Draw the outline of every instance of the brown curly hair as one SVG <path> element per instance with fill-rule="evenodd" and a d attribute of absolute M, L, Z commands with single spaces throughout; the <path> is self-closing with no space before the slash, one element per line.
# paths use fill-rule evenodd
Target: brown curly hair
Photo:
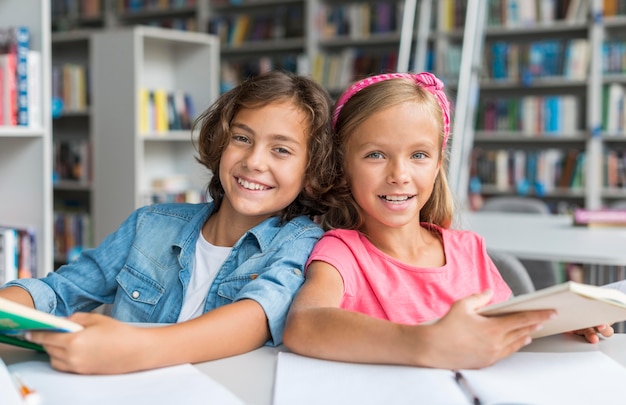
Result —
<path fill-rule="evenodd" d="M 336 179 L 331 123 L 331 113 L 332 101 L 327 91 L 320 85 L 308 77 L 281 71 L 272 71 L 247 79 L 239 85 L 225 93 L 195 120 L 192 133 L 199 128 L 199 134 L 195 144 L 198 155 L 195 159 L 214 174 L 218 173 L 222 155 L 230 139 L 232 120 L 241 109 L 260 108 L 274 102 L 291 101 L 307 115 L 309 136 L 307 152 L 308 161 L 305 170 L 304 179 L 307 186 L 290 205 L 283 209 L 280 215 L 283 221 L 287 221 L 299 215 L 316 216 L 324 213 L 329 205 L 334 205 L 335 200 L 330 191 Z M 213 175 L 207 186 L 207 191 L 214 201 L 218 210 L 224 197 L 224 190 L 218 175 Z"/>

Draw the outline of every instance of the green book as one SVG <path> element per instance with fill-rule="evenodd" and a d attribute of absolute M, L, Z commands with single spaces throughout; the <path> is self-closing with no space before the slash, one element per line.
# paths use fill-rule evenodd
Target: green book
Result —
<path fill-rule="evenodd" d="M 82 325 L 76 323 L 63 318 L 28 307 L 6 299 L 0 298 L 0 343 L 5 343 L 17 346 L 40 351 L 44 351 L 43 347 L 37 344 L 28 341 L 23 338 L 24 334 L 29 331 L 77 332 L 83 329 Z"/>

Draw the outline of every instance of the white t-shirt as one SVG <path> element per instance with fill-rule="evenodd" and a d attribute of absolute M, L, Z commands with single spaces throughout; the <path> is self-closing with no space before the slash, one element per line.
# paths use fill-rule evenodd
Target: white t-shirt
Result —
<path fill-rule="evenodd" d="M 196 242 L 195 261 L 191 274 L 190 281 L 184 299 L 180 314 L 177 321 L 180 322 L 192 319 L 202 314 L 209 289 L 219 270 L 231 251 L 233 247 L 222 247 L 213 245 L 206 241 L 201 233 Z"/>

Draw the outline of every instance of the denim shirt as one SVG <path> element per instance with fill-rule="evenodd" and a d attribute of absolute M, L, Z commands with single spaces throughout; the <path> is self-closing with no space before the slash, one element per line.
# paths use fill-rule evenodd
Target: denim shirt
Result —
<path fill-rule="evenodd" d="M 196 242 L 203 225 L 214 210 L 213 202 L 199 204 L 157 204 L 138 209 L 96 248 L 84 251 L 77 259 L 40 279 L 19 279 L 6 284 L 20 286 L 31 294 L 37 309 L 65 317 L 77 311 L 89 311 L 104 303 L 113 304 L 112 316 L 124 322 L 176 323 L 193 268 Z M 323 233 L 320 227 L 308 218 L 301 216 L 281 225 L 278 217 L 269 218 L 245 233 L 237 242 L 216 276 L 209 290 L 204 307 L 205 312 L 242 299 L 253 299 L 261 305 L 267 317 L 271 335 L 270 344 L 281 344 L 286 315 L 293 297 L 304 281 L 304 266 L 314 245 Z"/>

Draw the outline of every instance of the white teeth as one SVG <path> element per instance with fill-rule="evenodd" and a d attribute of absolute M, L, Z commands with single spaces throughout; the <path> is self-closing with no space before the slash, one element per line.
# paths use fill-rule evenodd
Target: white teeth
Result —
<path fill-rule="evenodd" d="M 409 199 L 409 196 L 387 196 L 383 195 L 385 196 L 380 196 L 384 199 L 388 201 L 393 201 L 398 202 L 405 201 Z"/>
<path fill-rule="evenodd" d="M 237 180 L 239 184 L 243 186 L 244 188 L 252 190 L 264 190 L 268 188 L 264 186 L 256 183 L 252 183 L 247 181 L 240 178 L 237 179 Z"/>

